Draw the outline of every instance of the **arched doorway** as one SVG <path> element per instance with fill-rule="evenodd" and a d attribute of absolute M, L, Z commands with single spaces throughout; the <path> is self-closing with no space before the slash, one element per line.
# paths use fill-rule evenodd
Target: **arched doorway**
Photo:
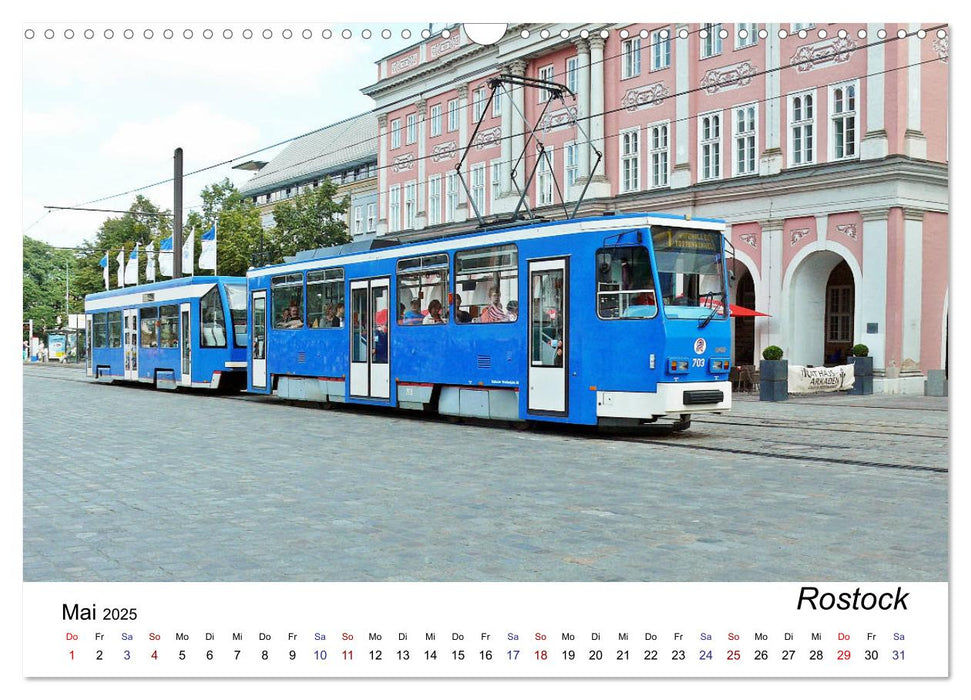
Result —
<path fill-rule="evenodd" d="M 855 282 L 853 271 L 842 256 L 830 250 L 822 250 L 808 254 L 793 273 L 789 293 L 789 314 L 788 325 L 791 342 L 789 352 L 790 364 L 818 366 L 826 364 L 842 364 L 846 362 L 847 353 L 854 343 L 855 315 Z"/>
<path fill-rule="evenodd" d="M 827 281 L 826 292 L 825 347 L 825 365 L 845 364 L 850 350 L 853 346 L 855 290 L 852 272 L 846 262 L 842 261 L 832 270 Z"/>
<path fill-rule="evenodd" d="M 734 362 L 736 366 L 755 364 L 755 317 L 734 317 L 733 341 L 734 345 Z M 750 309 L 755 309 L 755 286 L 751 273 L 743 266 L 738 265 L 737 270 L 735 304 Z"/>

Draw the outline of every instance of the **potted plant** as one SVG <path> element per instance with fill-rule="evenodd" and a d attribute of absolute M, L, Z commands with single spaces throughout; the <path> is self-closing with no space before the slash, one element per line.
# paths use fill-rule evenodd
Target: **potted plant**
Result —
<path fill-rule="evenodd" d="M 869 348 L 864 344 L 855 344 L 851 350 L 851 362 L 854 366 L 854 384 L 848 393 L 852 394 L 868 395 L 873 393 L 873 358 L 869 356 Z"/>
<path fill-rule="evenodd" d="M 784 352 L 780 346 L 772 345 L 765 348 L 762 354 L 763 358 L 760 362 L 759 384 L 760 388 L 760 401 L 785 401 L 788 397 L 788 361 L 782 357 Z"/>

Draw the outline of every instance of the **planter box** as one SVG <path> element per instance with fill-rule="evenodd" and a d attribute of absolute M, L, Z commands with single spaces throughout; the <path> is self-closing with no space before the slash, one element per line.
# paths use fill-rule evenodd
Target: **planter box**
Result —
<path fill-rule="evenodd" d="M 853 357 L 851 362 L 854 366 L 854 385 L 848 393 L 855 395 L 869 395 L 873 393 L 873 357 Z"/>
<path fill-rule="evenodd" d="M 785 401 L 788 397 L 788 359 L 780 360 L 760 360 L 760 401 Z"/>
<path fill-rule="evenodd" d="M 928 370 L 925 385 L 924 396 L 935 396 L 944 397 L 948 396 L 948 381 L 943 370 Z"/>

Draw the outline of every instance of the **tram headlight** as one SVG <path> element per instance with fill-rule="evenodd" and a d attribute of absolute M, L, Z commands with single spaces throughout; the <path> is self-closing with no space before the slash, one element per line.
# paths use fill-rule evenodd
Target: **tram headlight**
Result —
<path fill-rule="evenodd" d="M 669 357 L 666 361 L 666 369 L 669 374 L 683 374 L 688 372 L 689 362 L 687 358 L 675 358 Z"/>
<path fill-rule="evenodd" d="M 715 373 L 724 373 L 729 371 L 730 367 L 730 360 L 726 358 L 710 358 L 709 364 L 710 372 Z"/>

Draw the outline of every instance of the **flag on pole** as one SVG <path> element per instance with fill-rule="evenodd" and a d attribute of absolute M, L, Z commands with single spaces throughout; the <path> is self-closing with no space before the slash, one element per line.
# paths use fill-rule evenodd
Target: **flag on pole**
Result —
<path fill-rule="evenodd" d="M 212 227 L 202 235 L 201 251 L 198 263 L 199 270 L 206 269 L 216 270 L 216 247 L 217 243 L 216 232 L 216 224 L 214 223 Z"/>
<path fill-rule="evenodd" d="M 146 280 L 153 283 L 156 279 L 154 242 L 150 242 L 146 248 L 147 261 L 146 268 Z"/>
<path fill-rule="evenodd" d="M 125 287 L 125 257 L 124 248 L 122 247 L 117 258 L 118 266 L 117 275 L 118 287 Z"/>
<path fill-rule="evenodd" d="M 187 272 L 191 277 L 194 273 L 193 260 L 194 262 L 194 232 L 192 232 L 184 243 L 182 251 L 182 272 L 184 276 Z"/>
<path fill-rule="evenodd" d="M 173 238 L 169 237 L 161 241 L 159 247 L 159 268 L 160 274 L 171 277 L 173 273 Z"/>
<path fill-rule="evenodd" d="M 136 243 L 135 247 L 131 253 L 125 271 L 125 284 L 138 285 L 138 259 L 139 243 Z"/>
<path fill-rule="evenodd" d="M 103 270 L 103 274 L 106 291 L 109 289 L 109 254 L 107 251 L 104 256 L 99 263 Z"/>

